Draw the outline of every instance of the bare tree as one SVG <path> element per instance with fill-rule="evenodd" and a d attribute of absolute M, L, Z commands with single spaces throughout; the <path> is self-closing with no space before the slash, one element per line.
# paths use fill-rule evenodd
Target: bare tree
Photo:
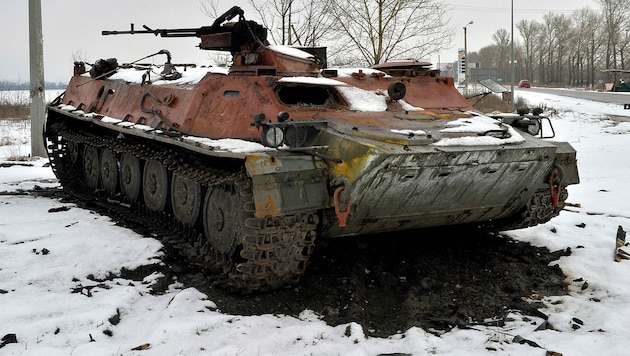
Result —
<path fill-rule="evenodd" d="M 496 65 L 498 54 L 498 49 L 496 45 L 489 45 L 480 49 L 478 53 L 478 59 L 475 60 L 481 68 L 488 68 L 495 67 L 496 69 Z M 470 61 L 474 60 L 472 57 Z"/>
<path fill-rule="evenodd" d="M 571 67 L 576 71 L 571 84 L 582 85 L 586 84 L 592 86 L 594 85 L 594 72 L 595 62 L 597 57 L 596 52 L 600 47 L 601 41 L 597 40 L 597 34 L 599 30 L 601 21 L 601 16 L 591 9 L 586 7 L 576 11 L 572 17 L 574 19 L 575 29 L 574 37 L 575 41 L 571 47 L 573 50 L 573 60 Z"/>
<path fill-rule="evenodd" d="M 339 37 L 345 37 L 353 46 L 343 48 L 349 54 L 354 50 L 358 51 L 357 56 L 369 65 L 380 63 L 395 58 L 420 58 L 448 47 L 452 36 L 452 30 L 447 28 L 448 20 L 446 15 L 447 7 L 438 0 L 358 0 L 354 1 L 336 0 L 330 0 L 326 11 L 334 20 Z"/>
<path fill-rule="evenodd" d="M 555 80 L 554 66 L 556 58 L 558 36 L 557 31 L 557 27 L 555 23 L 556 19 L 556 14 L 549 12 L 543 16 L 543 21 L 539 40 L 540 52 L 539 52 L 541 80 L 545 85 Z"/>
<path fill-rule="evenodd" d="M 327 0 L 317 1 L 295 0 L 249 0 L 250 5 L 254 8 L 263 25 L 268 29 L 272 42 L 280 44 L 292 45 L 317 46 L 322 44 L 328 38 L 331 31 L 331 18 L 324 10 L 326 6 Z"/>
<path fill-rule="evenodd" d="M 606 55 L 605 59 L 607 68 L 618 68 L 621 64 L 619 58 L 619 45 L 626 28 L 626 20 L 628 13 L 630 4 L 630 0 L 597 0 L 602 6 L 602 11 L 605 23 L 607 44 L 606 51 Z"/>
<path fill-rule="evenodd" d="M 532 80 L 534 79 L 534 68 L 533 64 L 535 59 L 534 58 L 535 53 L 536 37 L 541 29 L 539 25 L 536 21 L 520 20 L 516 25 L 517 30 L 518 28 L 520 34 L 523 39 L 523 52 L 524 67 L 525 69 L 524 76 Z"/>
<path fill-rule="evenodd" d="M 218 0 L 200 0 L 200 6 L 202 13 L 209 17 L 209 18 L 214 19 L 216 18 L 220 15 L 219 10 Z"/>
<path fill-rule="evenodd" d="M 331 39 L 332 25 L 333 20 L 325 11 L 327 4 L 326 0 L 318 1 L 303 1 L 301 7 L 297 9 L 297 18 L 291 25 L 291 29 L 293 44 L 297 43 L 301 46 L 321 46 L 324 41 Z"/>
<path fill-rule="evenodd" d="M 541 84 L 590 86 L 594 88 L 604 80 L 609 81 L 614 78 L 605 78 L 600 69 L 630 69 L 630 6 L 630 0 L 597 0 L 601 6 L 598 10 L 586 7 L 565 15 L 550 13 L 545 14 L 540 21 L 532 20 L 521 21 L 516 25 L 523 43 L 515 43 L 516 70 L 526 77 L 536 80 Z M 482 48 L 479 52 L 474 54 L 482 67 L 495 67 L 499 76 L 505 76 L 507 60 L 508 32 L 499 29 L 492 37 L 492 44 Z"/>
<path fill-rule="evenodd" d="M 326 45 L 330 47 L 331 61 L 336 64 L 354 64 L 369 65 L 382 62 L 392 58 L 421 58 L 449 47 L 453 33 L 452 29 L 447 28 L 448 20 L 446 13 L 448 9 L 440 0 L 362 0 L 350 2 L 339 0 L 308 1 L 304 0 L 248 0 L 262 24 L 268 29 L 271 42 L 291 45 L 318 46 Z M 216 18 L 218 0 L 200 0 L 203 13 Z"/>
<path fill-rule="evenodd" d="M 554 21 L 555 31 L 557 35 L 556 47 L 557 51 L 557 60 L 555 64 L 555 69 L 554 71 L 556 75 L 554 79 L 554 83 L 559 83 L 566 82 L 565 69 L 569 67 L 565 62 L 568 61 L 569 47 L 568 43 L 570 38 L 574 37 L 572 23 L 572 19 L 566 15 L 562 14 L 556 16 Z"/>
<path fill-rule="evenodd" d="M 249 0 L 250 5 L 253 7 L 263 24 L 269 31 L 272 41 L 279 44 L 292 44 L 291 33 L 290 28 L 292 23 L 293 7 L 297 0 L 274 0 L 270 1 L 258 0 Z"/>
<path fill-rule="evenodd" d="M 499 29 L 492 35 L 492 39 L 497 49 L 496 67 L 500 76 L 507 77 L 508 60 L 508 56 L 510 43 L 510 34 L 507 30 L 503 29 Z"/>

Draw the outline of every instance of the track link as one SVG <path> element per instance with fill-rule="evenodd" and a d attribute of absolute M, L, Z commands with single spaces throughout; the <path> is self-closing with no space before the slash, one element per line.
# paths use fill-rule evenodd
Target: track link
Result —
<path fill-rule="evenodd" d="M 566 199 L 568 198 L 568 193 L 565 187 L 561 187 L 558 203 L 555 207 L 552 203 L 552 198 L 549 188 L 543 189 L 539 189 L 530 200 L 523 211 L 513 217 L 493 222 L 493 227 L 498 230 L 511 230 L 531 227 L 539 224 L 543 224 L 549 221 L 553 218 L 559 215 L 560 211 L 564 208 Z"/>

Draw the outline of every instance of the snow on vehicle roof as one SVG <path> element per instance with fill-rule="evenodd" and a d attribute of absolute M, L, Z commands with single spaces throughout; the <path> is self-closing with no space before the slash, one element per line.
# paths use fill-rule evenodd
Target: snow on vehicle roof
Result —
<path fill-rule="evenodd" d="M 379 91 L 370 91 L 351 86 L 339 86 L 335 88 L 347 99 L 350 106 L 350 110 L 363 112 L 378 111 L 387 111 L 387 95 L 386 95 Z"/>
<path fill-rule="evenodd" d="M 332 79 L 321 77 L 315 77 L 297 76 L 295 77 L 284 77 L 278 80 L 278 82 L 285 83 L 310 84 L 308 85 L 336 86 L 349 86 L 346 83 Z"/>
<path fill-rule="evenodd" d="M 461 137 L 445 137 L 432 144 L 435 146 L 494 146 L 508 144 L 517 144 L 526 141 L 515 129 L 508 125 L 502 125 L 499 121 L 486 116 L 479 115 L 472 113 L 473 117 L 458 119 L 447 123 L 447 128 L 440 130 L 440 133 L 446 134 L 453 133 L 467 133 L 472 135 Z M 506 138 L 500 138 L 482 134 L 491 131 L 496 131 L 498 130 L 506 130 L 510 137 Z"/>
<path fill-rule="evenodd" d="M 108 78 L 112 80 L 120 80 L 133 83 L 143 83 L 143 77 L 148 71 L 151 77 L 146 79 L 151 81 L 151 84 L 158 85 L 169 84 L 174 85 L 197 84 L 207 73 L 222 74 L 227 75 L 230 68 L 222 67 L 202 67 L 198 68 L 186 67 L 185 70 L 181 68 L 177 68 L 182 75 L 181 78 L 174 80 L 163 80 L 160 75 L 162 68 L 157 66 L 143 67 L 137 66 L 139 67 L 127 68 L 118 68 L 116 72 Z M 82 75 L 89 77 L 89 73 L 87 73 Z"/>
<path fill-rule="evenodd" d="M 404 130 L 391 129 L 390 131 L 393 133 L 402 134 L 406 136 L 427 136 L 427 134 L 424 130 L 420 130 L 402 129 Z"/>
<path fill-rule="evenodd" d="M 474 114 L 476 115 L 469 118 L 462 118 L 446 123 L 447 128 L 440 130 L 440 132 L 447 133 L 459 133 L 463 132 L 478 133 L 484 133 L 488 131 L 497 130 L 504 128 L 499 121 L 489 117 Z"/>
<path fill-rule="evenodd" d="M 220 150 L 241 153 L 251 153 L 276 150 L 275 149 L 266 147 L 259 143 L 237 139 L 228 138 L 220 139 L 214 139 L 192 136 L 183 136 L 182 140 L 201 144 L 209 147 L 215 150 Z"/>
<path fill-rule="evenodd" d="M 397 101 L 400 103 L 402 109 L 406 111 L 417 111 L 424 110 L 423 108 L 417 107 L 408 103 L 405 101 L 401 99 Z"/>
<path fill-rule="evenodd" d="M 269 45 L 268 48 L 275 52 L 295 57 L 305 59 L 312 59 L 316 57 L 313 54 L 303 51 L 297 48 L 281 45 Z"/>
<path fill-rule="evenodd" d="M 358 73 L 360 71 L 366 75 L 374 75 L 372 74 L 382 75 L 385 77 L 391 77 L 391 76 L 379 70 L 370 68 L 328 68 L 328 69 L 337 71 L 337 76 L 340 77 L 352 77 L 353 74 Z"/>
<path fill-rule="evenodd" d="M 399 60 L 393 60 L 383 63 L 373 65 L 372 68 L 378 69 L 379 68 L 396 68 L 407 67 L 405 68 L 412 67 L 428 67 L 432 66 L 432 62 L 413 60 L 415 59 L 403 59 Z"/>
<path fill-rule="evenodd" d="M 516 144 L 524 142 L 524 140 L 513 128 L 509 127 L 507 132 L 511 135 L 509 138 L 505 139 L 489 136 L 471 136 L 452 138 L 444 138 L 432 144 L 435 146 L 495 146 L 510 144 Z"/>

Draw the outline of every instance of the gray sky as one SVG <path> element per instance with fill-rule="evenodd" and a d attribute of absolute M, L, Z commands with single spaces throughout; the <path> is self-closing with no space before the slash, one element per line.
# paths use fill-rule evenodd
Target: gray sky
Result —
<path fill-rule="evenodd" d="M 169 49 L 175 62 L 207 62 L 207 53 L 196 48 L 199 41 L 195 38 L 176 39 L 170 38 L 156 38 L 150 35 L 101 36 L 101 30 L 127 30 L 132 22 L 139 28 L 144 24 L 154 28 L 185 28 L 209 25 L 213 20 L 205 16 L 200 9 L 199 0 L 110 0 L 106 1 L 64 0 L 42 0 L 42 19 L 43 23 L 45 76 L 47 81 L 67 82 L 72 74 L 72 66 L 75 59 L 91 62 L 100 58 L 118 57 L 119 62 L 130 62 L 163 49 Z M 474 51 L 492 43 L 491 35 L 499 28 L 510 30 L 510 12 L 511 0 L 443 0 L 452 7 L 450 25 L 456 31 L 450 49 L 440 52 L 440 62 L 453 61 L 457 58 L 457 48 L 464 48 L 463 27 L 470 21 L 475 22 L 468 26 L 468 51 Z M 29 81 L 28 0 L 0 0 L 0 7 L 0 80 Z M 598 0 L 514 0 L 514 22 L 524 19 L 537 19 L 542 22 L 542 16 L 549 12 L 569 14 L 574 10 L 585 7 L 599 10 Z M 247 0 L 223 1 L 220 11 L 226 10 L 234 4 L 246 9 L 246 18 L 256 20 L 255 14 L 248 10 Z M 436 54 L 430 60 L 435 63 L 439 62 Z M 161 64 L 164 58 L 159 58 L 155 61 Z M 519 40 L 516 28 L 515 39 Z"/>

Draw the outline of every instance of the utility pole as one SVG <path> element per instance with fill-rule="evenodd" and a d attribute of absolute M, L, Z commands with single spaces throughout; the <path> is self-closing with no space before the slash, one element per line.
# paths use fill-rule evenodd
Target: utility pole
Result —
<path fill-rule="evenodd" d="M 513 0 L 511 0 L 511 79 L 510 102 L 510 106 L 512 113 L 514 110 L 514 88 L 515 74 L 514 51 L 514 11 Z"/>
<path fill-rule="evenodd" d="M 44 143 L 43 133 L 45 117 L 45 105 L 44 107 L 45 95 L 43 53 L 43 40 L 42 29 L 41 6 L 41 0 L 29 0 L 29 22 L 30 74 L 30 97 L 31 101 L 30 108 L 31 132 L 31 156 L 45 157 L 47 155 Z"/>
<path fill-rule="evenodd" d="M 464 52 L 465 66 L 464 70 L 465 76 L 465 87 L 466 91 L 468 89 L 469 75 L 469 69 L 468 71 L 469 64 L 467 56 L 468 55 L 467 48 L 467 26 L 473 24 L 473 21 L 470 21 L 468 24 L 463 27 L 464 33 Z"/>

